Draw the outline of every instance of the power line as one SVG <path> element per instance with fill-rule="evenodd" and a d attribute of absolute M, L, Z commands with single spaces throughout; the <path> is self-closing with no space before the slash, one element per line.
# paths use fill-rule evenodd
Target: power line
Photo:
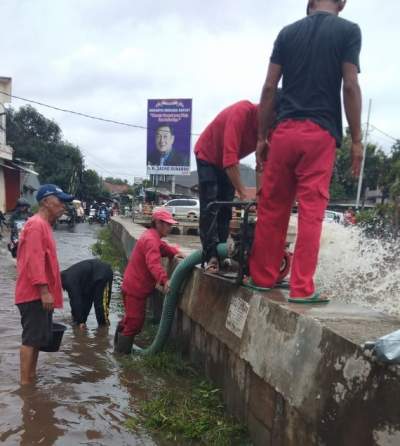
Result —
<path fill-rule="evenodd" d="M 0 94 L 3 94 L 11 98 L 16 99 L 44 107 L 58 111 L 71 114 L 82 117 L 95 120 L 118 125 L 139 129 L 145 130 L 149 129 L 152 130 L 156 130 L 155 128 L 153 129 L 146 126 L 128 123 L 100 117 L 80 112 L 62 108 L 60 107 L 47 104 L 37 101 L 17 96 L 1 91 L 0 90 Z M 200 134 L 195 133 L 191 133 L 191 136 L 199 136 Z"/>
<path fill-rule="evenodd" d="M 157 130 L 142 125 L 127 123 L 97 116 L 92 115 L 85 113 L 71 110 L 51 105 L 41 102 L 21 97 L 4 92 L 0 90 L 0 93 L 9 97 L 30 103 L 31 103 L 48 108 L 70 114 L 104 122 L 138 129 L 147 130 Z M 400 139 L 390 135 L 372 124 L 369 125 L 378 132 L 396 142 L 400 140 Z M 200 136 L 200 133 L 191 133 L 192 136 Z"/>
<path fill-rule="evenodd" d="M 132 172 L 128 173 L 124 172 L 113 172 L 107 169 L 102 166 L 102 161 L 95 158 L 91 155 L 83 153 L 84 158 L 85 156 L 91 158 L 90 163 L 91 164 L 92 164 L 98 169 L 112 176 L 137 176 L 139 176 Z"/>
<path fill-rule="evenodd" d="M 390 139 L 396 142 L 400 140 L 400 138 L 396 138 L 381 130 L 374 125 L 372 124 L 370 124 L 371 127 L 378 132 Z"/>

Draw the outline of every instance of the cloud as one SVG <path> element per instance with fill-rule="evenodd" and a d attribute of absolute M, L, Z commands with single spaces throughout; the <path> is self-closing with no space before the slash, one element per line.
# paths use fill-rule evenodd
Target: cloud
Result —
<path fill-rule="evenodd" d="M 281 27 L 304 16 L 306 1 L 284 0 L 279 2 L 232 0 L 161 1 L 103 0 L 18 0 L 2 0 L 1 76 L 13 76 L 13 94 L 86 113 L 145 126 L 147 98 L 193 98 L 193 133 L 199 133 L 222 108 L 240 99 L 258 100 L 274 40 Z M 350 0 L 343 16 L 359 23 L 363 31 L 362 73 L 360 78 L 365 102 L 370 98 L 374 100 L 372 122 L 390 134 L 400 134 L 397 126 L 396 109 L 400 99 L 397 53 L 397 18 L 400 12 L 400 5 L 393 0 L 388 1 L 385 8 L 375 2 L 362 3 Z M 37 107 L 40 112 L 58 122 L 66 139 L 79 146 L 86 156 L 87 165 L 106 175 L 114 174 L 129 179 L 145 173 L 146 131 L 107 124 Z M 377 136 L 379 143 L 388 148 L 390 141 Z M 21 101 L 14 101 L 14 106 L 22 105 Z"/>

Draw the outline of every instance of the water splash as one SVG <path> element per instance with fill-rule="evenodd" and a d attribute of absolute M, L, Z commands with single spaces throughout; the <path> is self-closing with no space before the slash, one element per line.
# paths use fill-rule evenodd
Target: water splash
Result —
<path fill-rule="evenodd" d="M 399 242 L 372 239 L 365 236 L 359 227 L 347 227 L 334 223 L 325 223 L 321 240 L 321 248 L 316 277 L 317 287 L 330 295 L 333 299 L 348 303 L 354 303 L 396 316 L 400 316 L 400 249 Z"/>

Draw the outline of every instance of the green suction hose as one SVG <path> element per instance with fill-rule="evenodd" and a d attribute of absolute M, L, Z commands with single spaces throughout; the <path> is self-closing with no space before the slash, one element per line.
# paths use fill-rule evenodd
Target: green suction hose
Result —
<path fill-rule="evenodd" d="M 141 348 L 134 344 L 131 352 L 143 355 L 151 355 L 160 352 L 163 348 L 169 336 L 173 321 L 176 308 L 183 283 L 194 267 L 202 262 L 202 251 L 198 250 L 179 262 L 172 275 L 170 281 L 170 290 L 164 299 L 163 308 L 160 322 L 157 333 L 151 345 L 146 348 Z M 222 259 L 227 258 L 227 247 L 226 243 L 222 243 L 217 246 L 218 256 Z"/>

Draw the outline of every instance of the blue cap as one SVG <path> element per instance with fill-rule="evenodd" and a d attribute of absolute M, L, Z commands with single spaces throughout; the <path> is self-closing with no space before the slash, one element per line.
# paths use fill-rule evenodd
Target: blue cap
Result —
<path fill-rule="evenodd" d="M 36 200 L 39 202 L 43 199 L 49 196 L 53 195 L 60 199 L 60 200 L 64 202 L 68 202 L 72 201 L 74 197 L 62 191 L 62 189 L 57 186 L 53 184 L 45 184 L 40 187 L 37 193 Z"/>

